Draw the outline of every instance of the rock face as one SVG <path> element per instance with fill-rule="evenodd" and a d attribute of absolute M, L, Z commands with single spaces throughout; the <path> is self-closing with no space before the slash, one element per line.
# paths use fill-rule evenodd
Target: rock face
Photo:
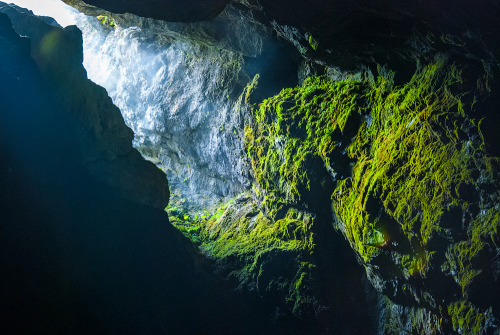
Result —
<path fill-rule="evenodd" d="M 119 331 L 120 327 L 142 328 L 140 317 L 126 318 L 126 312 L 138 308 L 132 304 L 140 304 L 154 297 L 155 290 L 128 290 L 144 285 L 160 289 L 160 281 L 179 276 L 188 281 L 194 270 L 191 250 L 168 225 L 168 219 L 160 211 L 125 200 L 114 189 L 102 185 L 89 174 L 82 156 L 79 136 L 81 124 L 58 98 L 58 92 L 41 74 L 36 63 L 30 58 L 30 40 L 15 33 L 6 15 L 0 14 L 0 39 L 2 54 L 1 75 L 1 153 L 2 161 L 0 173 L 2 214 L 1 252 L 4 258 L 1 264 L 1 286 L 2 332 L 72 332 Z M 180 253 L 193 268 L 179 266 L 174 259 L 163 258 L 170 253 Z M 165 321 L 158 322 L 160 316 L 150 304 L 148 309 L 156 323 L 152 328 L 169 327 Z M 142 269 L 140 274 L 131 272 L 135 266 Z M 103 325 L 101 317 L 109 318 L 110 322 Z M 162 243 L 156 244 L 155 239 L 161 236 Z M 163 272 L 158 276 L 150 275 L 156 271 Z M 180 291 L 191 288 L 176 286 Z"/>
<path fill-rule="evenodd" d="M 279 92 L 283 85 L 295 85 L 297 81 L 296 69 L 297 59 L 290 48 L 271 34 L 271 30 L 254 20 L 249 14 L 229 6 L 222 14 L 212 21 L 200 23 L 171 23 L 142 18 L 132 15 L 113 15 L 114 28 L 92 17 L 80 17 L 76 20 L 83 32 L 85 59 L 84 63 L 92 80 L 106 88 L 115 103 L 121 110 L 126 122 L 135 132 L 134 145 L 142 154 L 162 168 L 167 175 L 172 192 L 172 203 L 181 204 L 192 213 L 212 208 L 224 200 L 233 197 L 249 187 L 248 168 L 243 149 L 243 130 L 245 121 L 250 115 L 244 101 L 243 90 L 258 72 L 265 83 L 260 89 L 262 97 Z M 96 12 L 101 15 L 110 13 Z"/>
<path fill-rule="evenodd" d="M 488 143 L 479 119 L 495 119 L 496 115 L 488 113 L 497 102 L 484 87 L 489 76 L 467 61 L 460 71 L 457 67 L 458 59 L 440 58 L 419 70 L 404 87 L 395 87 L 390 74 L 381 75 L 375 80 L 348 80 L 333 82 L 323 77 L 310 77 L 300 87 L 283 90 L 280 94 L 265 101 L 255 113 L 256 121 L 246 132 L 248 154 L 251 158 L 256 180 L 264 195 L 293 204 L 297 203 L 318 214 L 322 198 L 331 199 L 337 228 L 341 230 L 357 254 L 373 286 L 389 299 L 383 333 L 399 333 L 402 329 L 419 333 L 448 333 L 453 331 L 480 334 L 496 331 L 498 322 L 498 250 L 497 192 L 499 188 L 497 159 L 489 149 L 495 143 Z M 396 321 L 395 317 L 405 317 L 411 324 L 411 329 Z M 412 307 L 406 310 L 393 304 Z"/>
<path fill-rule="evenodd" d="M 411 67 L 411 57 L 408 53 L 409 43 L 419 43 L 421 38 L 425 39 L 429 33 L 443 34 L 455 38 L 468 38 L 469 47 L 474 47 L 485 42 L 491 50 L 498 54 L 497 33 L 500 27 L 497 17 L 500 7 L 495 1 L 482 1 L 478 3 L 458 2 L 452 0 L 436 2 L 432 0 L 404 2 L 395 0 L 389 1 L 347 1 L 343 0 L 307 2 L 301 1 L 247 0 L 223 1 L 195 1 L 181 7 L 182 11 L 172 10 L 170 1 L 164 2 L 159 7 L 155 0 L 139 4 L 133 1 L 112 2 L 92 0 L 84 2 L 80 0 L 69 0 L 65 2 L 84 12 L 91 14 L 95 9 L 92 5 L 117 13 L 131 12 L 137 15 L 166 21 L 189 22 L 213 19 L 228 4 L 243 6 L 250 10 L 256 18 L 266 25 L 272 25 L 281 36 L 291 41 L 303 53 L 309 58 L 313 58 L 327 64 L 352 70 L 362 63 L 368 63 L 403 62 L 405 67 Z M 415 32 L 415 26 L 426 32 L 416 40 L 408 41 L 407 37 Z M 205 7 L 211 2 L 211 10 Z M 180 7 L 176 2 L 174 7 Z"/>
<path fill-rule="evenodd" d="M 403 57 L 409 46 L 406 42 L 407 37 L 417 29 L 426 34 L 436 32 L 457 37 L 476 33 L 480 43 L 486 42 L 491 50 L 498 51 L 496 44 L 499 23 L 496 17 L 500 9 L 498 3 L 491 1 L 482 1 L 478 3 L 458 2 L 449 0 L 436 2 L 430 0 L 416 1 L 350 1 L 340 0 L 305 2 L 301 1 L 243 0 L 241 4 L 253 3 L 252 8 L 257 8 L 265 14 L 266 19 L 281 30 L 288 31 L 287 37 L 298 43 L 311 54 L 331 63 L 345 66 L 355 66 L 362 58 L 364 62 L 370 61 L 370 56 L 380 63 L 391 59 Z M 348 55 L 355 56 L 355 59 L 348 60 Z M 396 50 L 404 52 L 398 55 Z M 472 40 L 470 46 L 476 44 Z"/>
<path fill-rule="evenodd" d="M 63 29 L 48 24 L 23 10 L 11 5 L 0 4 L 0 11 L 9 15 L 17 32 L 21 35 L 30 37 L 32 45 L 31 54 L 42 74 L 57 93 L 58 97 L 63 105 L 80 124 L 78 129 L 81 139 L 80 147 L 87 169 L 104 182 L 120 190 L 123 195 L 131 199 L 163 209 L 168 204 L 169 194 L 168 183 L 164 174 L 152 164 L 143 159 L 132 146 L 133 133 L 125 124 L 118 108 L 114 105 L 104 89 L 87 79 L 86 72 L 82 65 L 83 59 L 81 32 L 73 26 Z"/>
<path fill-rule="evenodd" d="M 175 0 L 148 0 L 140 2 L 117 0 L 87 0 L 86 3 L 115 13 L 133 13 L 140 16 L 170 21 L 190 22 L 197 21 L 207 20 L 211 19 L 221 12 L 229 1 L 227 0 L 196 0 L 183 3 Z M 83 1 L 76 0 L 64 0 L 64 2 L 75 7 L 82 5 Z"/>

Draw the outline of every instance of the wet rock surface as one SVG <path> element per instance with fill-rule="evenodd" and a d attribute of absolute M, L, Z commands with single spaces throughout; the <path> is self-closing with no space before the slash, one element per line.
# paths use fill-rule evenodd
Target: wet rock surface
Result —
<path fill-rule="evenodd" d="M 263 84 L 259 86 L 260 98 L 276 93 L 285 85 L 294 85 L 298 82 L 295 69 L 298 65 L 298 57 L 287 44 L 273 36 L 272 31 L 253 19 L 249 14 L 229 6 L 222 14 L 212 21 L 201 23 L 172 23 L 141 18 L 133 15 L 112 15 L 116 28 L 104 25 L 93 17 L 80 17 L 77 21 L 83 32 L 85 59 L 90 78 L 107 89 L 115 104 L 120 108 L 126 123 L 135 131 L 134 145 L 141 153 L 160 167 L 167 175 L 172 192 L 172 203 L 180 203 L 192 213 L 211 208 L 243 191 L 249 187 L 248 167 L 243 150 L 243 128 L 249 114 L 245 99 L 242 95 L 246 85 L 251 83 L 255 75 L 259 74 Z"/>
<path fill-rule="evenodd" d="M 487 114 L 497 104 L 495 83 L 485 91 L 480 81 L 490 79 L 489 66 L 479 69 L 475 60 L 441 54 L 430 64 L 418 70 L 406 85 L 396 86 L 391 72 L 380 72 L 376 80 L 368 73 L 364 79 L 350 78 L 335 82 L 327 77 L 309 77 L 300 87 L 285 89 L 278 95 L 265 100 L 255 112 L 255 120 L 246 130 L 246 146 L 260 193 L 290 204 L 298 204 L 318 215 L 328 206 L 325 202 L 331 201 L 336 226 L 350 243 L 374 288 L 388 299 L 383 305 L 386 311 L 381 314 L 380 332 L 398 334 L 403 330 L 420 334 L 462 332 L 480 334 L 498 331 L 498 321 L 495 310 L 498 294 L 498 278 L 491 266 L 498 257 L 498 221 L 496 216 L 499 187 L 497 157 L 490 152 L 496 142 L 488 143 L 477 118 L 495 119 L 495 114 Z M 330 173 L 331 183 L 321 177 Z M 491 294 L 488 298 L 480 292 Z"/>
<path fill-rule="evenodd" d="M 134 1 L 112 0 L 113 1 L 103 0 L 87 0 L 83 5 L 87 4 L 99 7 L 115 13 L 133 13 L 140 16 L 147 17 L 169 21 L 189 22 L 207 20 L 211 19 L 220 13 L 228 2 L 228 0 L 195 0 L 181 3 L 175 0 L 146 0 L 139 3 Z M 82 5 L 83 1 L 65 0 L 64 2 L 70 5 L 74 6 Z"/>

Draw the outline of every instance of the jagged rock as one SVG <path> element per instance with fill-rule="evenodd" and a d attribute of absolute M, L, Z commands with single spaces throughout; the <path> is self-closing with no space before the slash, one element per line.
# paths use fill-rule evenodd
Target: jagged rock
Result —
<path fill-rule="evenodd" d="M 168 182 L 164 174 L 151 163 L 143 159 L 139 153 L 132 147 L 133 133 L 125 124 L 118 108 L 113 104 L 106 91 L 89 80 L 82 64 L 83 60 L 82 39 L 81 33 L 74 25 L 63 29 L 49 24 L 24 10 L 12 5 L 0 4 L 0 11 L 7 14 L 11 19 L 15 28 L 19 34 L 31 38 L 31 54 L 42 74 L 54 89 L 62 104 L 80 124 L 78 130 L 81 137 L 80 146 L 84 161 L 89 171 L 104 182 L 120 190 L 125 197 L 163 209 L 168 204 L 169 194 Z"/>
<path fill-rule="evenodd" d="M 80 8 L 84 7 L 88 4 L 96 6 L 105 9 L 114 13 L 133 13 L 140 16 L 153 18 L 167 21 L 180 22 L 192 22 L 212 19 L 222 11 L 229 0 L 193 0 L 186 2 L 180 2 L 176 0 L 147 0 L 139 2 L 135 1 L 111 0 L 86 0 L 85 2 L 78 0 L 62 0 L 66 3 L 76 8 Z"/>
<path fill-rule="evenodd" d="M 268 26 L 272 26 L 280 36 L 290 41 L 304 56 L 322 64 L 340 67 L 344 70 L 357 70 L 359 65 L 392 63 L 392 68 L 398 65 L 400 72 L 406 69 L 407 75 L 411 76 L 412 61 L 417 53 L 419 57 L 425 57 L 429 48 L 434 48 L 434 43 L 467 44 L 470 52 L 484 44 L 497 55 L 499 50 L 496 42 L 498 39 L 500 6 L 493 1 L 482 1 L 478 3 L 458 2 L 449 0 L 436 3 L 430 0 L 414 2 L 388 1 L 373 1 L 367 2 L 336 0 L 332 1 L 317 1 L 313 3 L 300 1 L 248 0 L 236 0 L 228 3 L 247 8 L 252 15 Z M 148 3 L 136 4 L 132 1 L 125 1 L 115 5 L 107 4 L 103 1 L 86 1 L 115 13 L 129 12 L 140 16 L 151 17 L 167 21 L 178 21 L 189 22 L 199 20 L 195 12 L 190 20 L 188 16 L 160 12 L 148 15 Z M 96 8 L 88 5 L 79 0 L 65 2 L 91 15 L 96 15 Z M 224 1 L 220 1 L 214 9 L 212 18 L 222 11 L 225 5 Z M 193 4 L 186 12 L 197 6 L 200 11 L 204 10 L 204 4 Z"/>
<path fill-rule="evenodd" d="M 401 71 L 413 65 L 409 61 L 417 54 L 424 58 L 427 49 L 442 38 L 452 37 L 453 43 L 469 45 L 469 51 L 482 48 L 481 44 L 486 44 L 488 49 L 498 54 L 498 39 L 500 6 L 495 1 L 482 1 L 474 4 L 464 1 L 442 1 L 438 3 L 431 1 L 373 1 L 367 2 L 338 0 L 309 2 L 292 1 L 253 0 L 250 8 L 258 8 L 267 22 L 272 24 L 280 35 L 289 40 L 308 58 L 314 59 L 324 65 L 328 64 L 341 67 L 345 70 L 356 68 L 362 63 L 392 63 L 392 68 L 399 64 Z M 418 38 L 408 38 L 417 33 Z M 434 33 L 436 41 L 431 41 Z M 239 1 L 244 4 L 249 1 Z"/>
<path fill-rule="evenodd" d="M 130 14 L 110 16 L 116 24 L 115 28 L 104 25 L 93 17 L 81 17 L 76 20 L 83 32 L 86 57 L 85 63 L 89 70 L 89 77 L 107 89 L 114 102 L 119 106 L 127 124 L 135 131 L 134 145 L 142 154 L 162 168 L 166 172 L 172 192 L 173 203 L 183 202 L 183 206 L 193 212 L 212 208 L 223 200 L 234 196 L 249 187 L 248 167 L 243 152 L 243 130 L 245 122 L 249 115 L 241 96 L 246 86 L 258 72 L 263 83 L 259 86 L 260 98 L 279 92 L 283 85 L 295 85 L 297 81 L 295 71 L 297 56 L 289 46 L 272 35 L 272 31 L 253 19 L 249 14 L 230 6 L 212 21 L 197 23 L 172 23 L 141 18 Z"/>
<path fill-rule="evenodd" d="M 328 206 L 324 202 L 332 201 L 336 227 L 343 233 L 357 254 L 373 286 L 393 302 L 386 305 L 384 333 L 399 333 L 404 330 L 425 334 L 467 333 L 484 334 L 498 331 L 498 299 L 500 295 L 496 262 L 499 256 L 498 190 L 500 186 L 499 158 L 493 155 L 498 138 L 486 132 L 479 119 L 496 119 L 492 108 L 498 101 L 494 93 L 499 88 L 494 84 L 483 90 L 491 75 L 489 66 L 480 67 L 477 61 L 457 56 L 441 56 L 432 63 L 418 70 L 410 81 L 402 87 L 396 86 L 391 73 L 380 74 L 376 80 L 368 74 L 361 80 L 348 79 L 334 82 L 324 77 L 310 77 L 299 87 L 286 89 L 276 96 L 265 100 L 255 112 L 255 121 L 246 131 L 246 145 L 257 183 L 264 194 L 269 194 L 289 204 L 299 204 L 316 214 Z M 330 173 L 330 183 L 321 177 Z"/>

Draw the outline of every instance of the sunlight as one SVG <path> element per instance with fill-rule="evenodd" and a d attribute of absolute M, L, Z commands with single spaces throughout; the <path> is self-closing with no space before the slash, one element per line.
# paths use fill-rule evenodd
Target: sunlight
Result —
<path fill-rule="evenodd" d="M 64 27 L 70 25 L 74 25 L 75 21 L 74 14 L 78 12 L 73 8 L 67 5 L 59 0 L 8 0 L 8 2 L 12 3 L 20 7 L 26 8 L 33 11 L 37 15 L 49 16 L 55 19 L 60 25 Z"/>

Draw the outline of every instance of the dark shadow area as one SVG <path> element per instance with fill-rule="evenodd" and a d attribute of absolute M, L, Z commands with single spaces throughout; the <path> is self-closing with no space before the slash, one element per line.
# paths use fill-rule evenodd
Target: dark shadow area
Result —
<path fill-rule="evenodd" d="M 270 42 L 265 43 L 262 54 L 258 57 L 245 57 L 245 65 L 244 70 L 252 79 L 256 74 L 260 74 L 258 87 L 251 94 L 251 103 L 258 103 L 265 99 L 277 94 L 285 87 L 293 87 L 297 86 L 298 82 L 297 70 L 300 62 L 300 56 L 294 48 L 283 40 L 277 39 Z"/>
<path fill-rule="evenodd" d="M 81 160 L 78 122 L 62 107 L 30 57 L 30 41 L 17 35 L 4 14 L 0 16 L 0 165 L 0 256 L 0 274 L 0 333 L 65 334 L 241 334 L 274 333 L 255 305 L 243 303 L 241 297 L 226 290 L 222 282 L 187 240 L 169 224 L 167 215 L 163 211 L 124 199 L 117 190 L 92 178 Z"/>

